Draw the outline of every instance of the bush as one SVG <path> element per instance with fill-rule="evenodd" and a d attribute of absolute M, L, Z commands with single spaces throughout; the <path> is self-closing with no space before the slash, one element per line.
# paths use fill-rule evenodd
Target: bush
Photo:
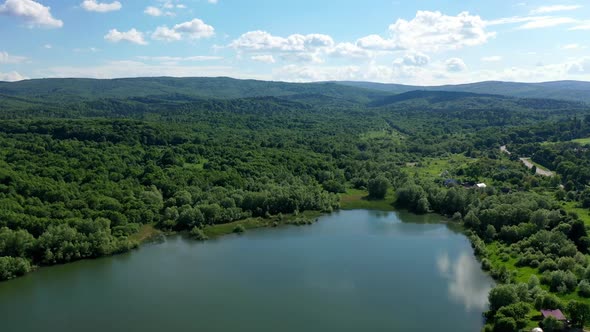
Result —
<path fill-rule="evenodd" d="M 589 281 L 585 279 L 581 281 L 580 282 L 578 286 L 578 292 L 580 296 L 588 298 L 589 296 L 590 298 L 590 282 L 587 282 Z"/>
<path fill-rule="evenodd" d="M 517 325 L 515 319 L 510 317 L 500 317 L 496 322 L 494 326 L 494 332 L 513 332 L 517 330 Z"/>
<path fill-rule="evenodd" d="M 245 227 L 241 224 L 237 224 L 233 230 L 233 234 L 234 233 L 240 234 L 245 232 L 246 231 Z"/>
<path fill-rule="evenodd" d="M 208 236 L 203 232 L 203 230 L 195 226 L 195 227 L 192 228 L 189 234 L 191 238 L 192 238 L 198 241 L 203 241 L 208 240 Z"/>
<path fill-rule="evenodd" d="M 492 267 L 490 260 L 486 258 L 485 258 L 481 260 L 481 266 L 482 270 L 486 271 L 490 271 Z"/>
<path fill-rule="evenodd" d="M 23 258 L 17 257 L 0 257 L 0 281 L 12 279 L 16 277 L 21 276 L 31 271 L 31 267 L 29 261 Z"/>
<path fill-rule="evenodd" d="M 543 320 L 541 324 L 545 332 L 550 332 L 559 331 L 563 330 L 564 327 L 562 322 L 558 321 L 556 318 L 552 317 L 548 317 Z"/>

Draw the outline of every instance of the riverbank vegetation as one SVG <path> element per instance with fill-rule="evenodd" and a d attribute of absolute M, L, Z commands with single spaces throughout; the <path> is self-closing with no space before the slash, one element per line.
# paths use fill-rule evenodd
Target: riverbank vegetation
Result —
<path fill-rule="evenodd" d="M 232 87 L 213 91 L 205 89 L 193 92 L 187 80 L 173 81 L 179 93 L 143 91 L 126 86 L 125 91 L 105 88 L 90 91 L 71 88 L 70 81 L 50 80 L 55 88 L 62 86 L 69 96 L 47 93 L 38 87 L 24 91 L 4 89 L 0 101 L 0 280 L 11 279 L 38 267 L 124 252 L 160 232 L 185 232 L 198 241 L 259 227 L 312 223 L 319 214 L 341 209 L 365 208 L 387 210 L 399 207 L 418 213 L 439 213 L 464 226 L 482 265 L 500 284 L 491 294 L 486 329 L 499 332 L 539 325 L 537 310 L 558 308 L 577 318 L 590 302 L 589 226 L 590 190 L 590 150 L 577 140 L 590 136 L 590 111 L 586 105 L 573 102 L 445 92 L 410 92 L 398 95 L 335 84 L 295 84 L 246 82 L 210 79 L 209 84 Z M 557 173 L 553 176 L 538 176 L 518 161 L 523 157 Z M 587 325 L 586 314 L 574 322 Z M 138 87 L 149 83 L 138 78 Z M 504 144 L 511 154 L 499 150 Z"/>

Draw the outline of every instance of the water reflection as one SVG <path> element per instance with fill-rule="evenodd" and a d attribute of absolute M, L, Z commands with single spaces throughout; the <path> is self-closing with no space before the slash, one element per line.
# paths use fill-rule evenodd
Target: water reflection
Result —
<path fill-rule="evenodd" d="M 492 286 L 488 279 L 482 276 L 479 265 L 472 255 L 463 251 L 453 263 L 449 255 L 446 251 L 444 254 L 438 256 L 436 263 L 439 271 L 449 282 L 448 288 L 449 294 L 453 299 L 464 304 L 466 310 L 474 310 L 481 311 L 486 310 L 488 303 L 488 294 Z"/>

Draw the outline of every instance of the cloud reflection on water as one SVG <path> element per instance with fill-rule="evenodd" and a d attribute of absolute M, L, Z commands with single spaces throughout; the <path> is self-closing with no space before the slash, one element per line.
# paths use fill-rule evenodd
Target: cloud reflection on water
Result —
<path fill-rule="evenodd" d="M 436 263 L 438 270 L 449 282 L 448 288 L 449 294 L 452 298 L 464 304 L 466 310 L 474 310 L 483 311 L 487 309 L 488 303 L 488 294 L 492 286 L 489 278 L 481 272 L 480 267 L 476 260 L 468 253 L 462 252 L 454 262 L 450 258 L 448 252 L 438 256 Z"/>

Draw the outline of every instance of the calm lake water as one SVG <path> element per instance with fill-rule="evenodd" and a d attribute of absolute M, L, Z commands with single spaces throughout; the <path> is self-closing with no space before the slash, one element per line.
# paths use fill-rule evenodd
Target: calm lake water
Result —
<path fill-rule="evenodd" d="M 452 230 L 435 216 L 418 216 L 407 213 L 357 210 L 338 212 L 320 219 L 319 223 L 309 226 L 259 230 L 204 243 L 198 243 L 178 237 L 170 237 L 163 243 L 147 245 L 129 254 L 42 269 L 25 277 L 0 284 L 0 332 L 20 331 L 98 332 L 113 331 L 347 331 L 479 331 L 482 326 L 481 312 L 487 308 L 487 294 L 493 281 L 481 271 L 465 236 Z"/>

